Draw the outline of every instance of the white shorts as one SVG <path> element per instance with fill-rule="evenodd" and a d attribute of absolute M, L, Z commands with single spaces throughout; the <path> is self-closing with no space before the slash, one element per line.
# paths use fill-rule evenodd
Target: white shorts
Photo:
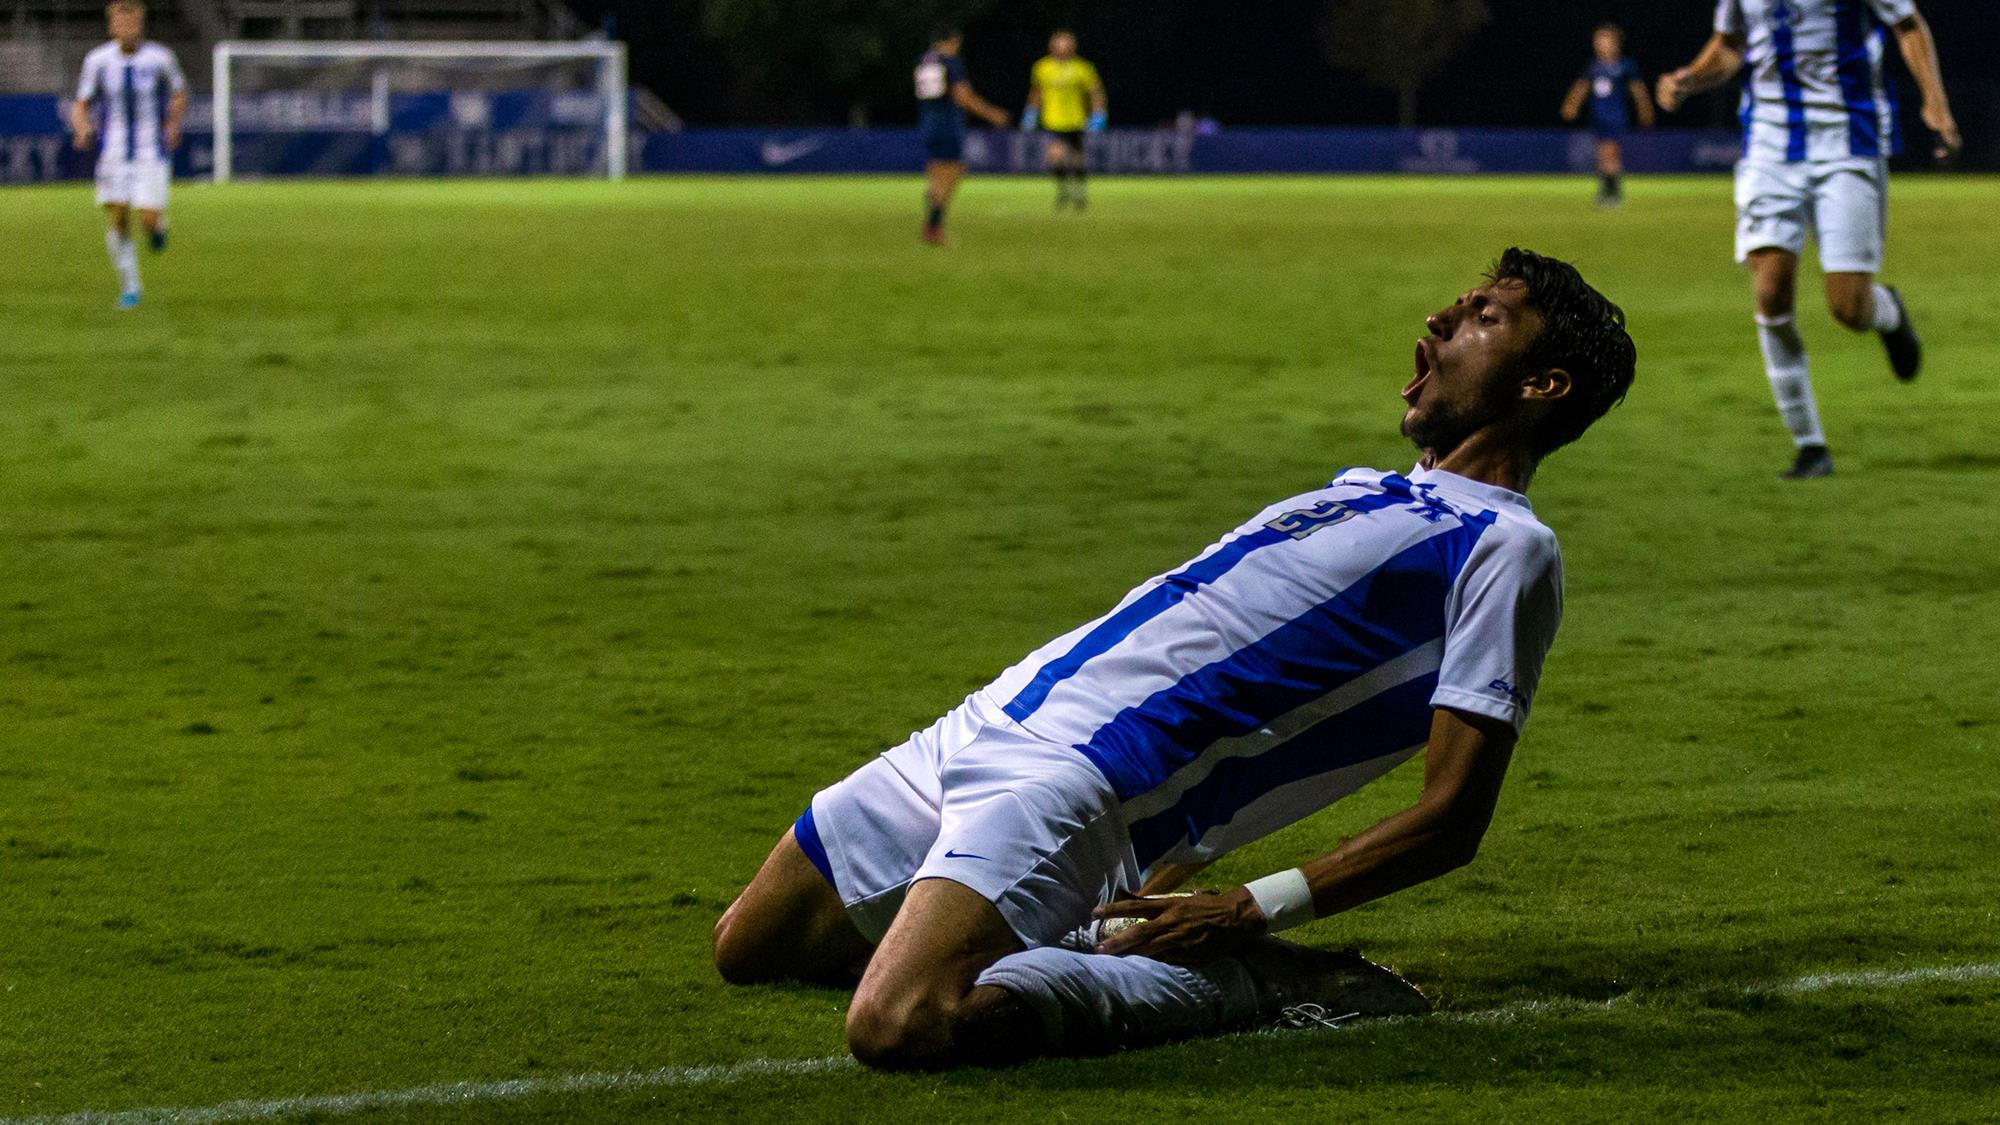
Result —
<path fill-rule="evenodd" d="M 1854 158 L 1824 161 L 1780 162 L 1745 158 L 1736 165 L 1735 194 L 1737 221 L 1735 248 L 1737 262 L 1745 262 L 1752 251 L 1771 247 L 1801 254 L 1809 231 L 1817 242 L 1824 272 L 1879 272 L 1883 255 L 1887 181 L 1886 163 L 1877 158 Z"/>
<path fill-rule="evenodd" d="M 160 211 L 166 208 L 170 175 L 169 161 L 158 157 L 141 157 L 130 160 L 103 154 L 98 160 L 96 170 L 96 200 L 98 205 L 121 204 L 140 210 Z"/>
<path fill-rule="evenodd" d="M 976 694 L 942 719 L 815 796 L 796 829 L 802 848 L 830 879 L 858 928 L 872 942 L 886 934 L 911 883 L 928 878 L 947 878 L 968 887 L 994 903 L 1011 929 L 1030 947 L 1053 944 L 1088 920 L 1092 908 L 1136 890 L 1141 875 L 1115 793 L 1098 769 L 1074 749 L 1036 739 Z"/>

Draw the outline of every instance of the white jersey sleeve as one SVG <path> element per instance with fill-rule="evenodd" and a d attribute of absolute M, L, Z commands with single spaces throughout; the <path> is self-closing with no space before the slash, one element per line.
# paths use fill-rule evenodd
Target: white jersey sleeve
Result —
<path fill-rule="evenodd" d="M 1719 0 L 1716 9 L 1713 26 L 1715 32 L 1725 35 L 1740 36 L 1747 34 L 1747 27 L 1740 0 Z"/>
<path fill-rule="evenodd" d="M 1555 535 L 1538 525 L 1520 534 L 1487 536 L 1472 553 L 1447 604 L 1445 645 L 1433 706 L 1464 711 L 1507 722 L 1518 732 L 1524 723 L 1538 684 L 1543 662 L 1556 634 L 1562 613 L 1562 572 Z"/>
<path fill-rule="evenodd" d="M 76 96 L 79 101 L 94 101 L 100 96 L 103 70 L 103 59 L 100 53 L 93 51 L 84 60 Z"/>
<path fill-rule="evenodd" d="M 1869 8 L 1880 22 L 1891 27 L 1916 14 L 1915 6 L 1912 0 L 1867 0 Z"/>
<path fill-rule="evenodd" d="M 177 56 L 169 49 L 161 46 L 160 51 L 163 72 L 166 76 L 170 92 L 176 94 L 186 91 L 187 83 L 183 71 L 178 62 Z"/>

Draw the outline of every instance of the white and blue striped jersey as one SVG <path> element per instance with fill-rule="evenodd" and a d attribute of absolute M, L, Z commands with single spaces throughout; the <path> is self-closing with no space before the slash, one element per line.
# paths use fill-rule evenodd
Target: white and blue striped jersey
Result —
<path fill-rule="evenodd" d="M 1715 31 L 1745 37 L 1747 78 L 1740 109 L 1746 159 L 1789 162 L 1892 156 L 1901 150 L 1895 92 L 1884 70 L 1888 27 L 1914 14 L 1913 0 L 1718 0 Z"/>
<path fill-rule="evenodd" d="M 1427 744 L 1434 708 L 1447 707 L 1522 725 L 1561 615 L 1561 563 L 1556 541 L 1520 494 L 1433 469 L 1400 474 L 1351 468 L 1323 488 L 1271 506 L 1183 567 L 1143 583 L 1106 615 L 1047 644 L 983 689 L 980 696 L 1039 739 L 1075 748 L 1095 764 L 1117 792 L 1140 865 L 1209 859 L 1312 814 L 1413 756 Z"/>
<path fill-rule="evenodd" d="M 128 56 L 114 40 L 92 50 L 85 58 L 76 97 L 92 102 L 98 115 L 101 140 L 100 157 L 126 161 L 165 157 L 164 127 L 172 95 L 186 89 L 185 79 L 173 52 L 157 42 L 143 42 Z"/>

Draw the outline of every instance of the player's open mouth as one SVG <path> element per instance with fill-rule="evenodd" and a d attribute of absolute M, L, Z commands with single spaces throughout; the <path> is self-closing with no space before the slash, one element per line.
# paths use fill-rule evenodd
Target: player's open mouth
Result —
<path fill-rule="evenodd" d="M 1428 340 L 1420 339 L 1416 346 L 1414 361 L 1415 374 L 1409 384 L 1401 391 L 1401 396 L 1409 406 L 1415 406 L 1433 369 L 1433 362 L 1428 349 Z"/>

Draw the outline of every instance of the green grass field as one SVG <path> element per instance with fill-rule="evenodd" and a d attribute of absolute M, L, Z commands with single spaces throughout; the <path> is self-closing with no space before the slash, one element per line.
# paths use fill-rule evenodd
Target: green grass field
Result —
<path fill-rule="evenodd" d="M 1839 472 L 1824 482 L 1777 483 L 1791 453 L 1762 377 L 1724 179 L 1637 180 L 1622 213 L 1593 211 L 1586 179 L 1104 180 L 1088 216 L 1050 215 L 1044 182 L 972 180 L 955 217 L 956 250 L 919 247 L 914 179 L 295 184 L 179 189 L 173 250 L 147 261 L 147 306 L 120 314 L 86 187 L 2 194 L 0 663 L 0 1119 L 530 1079 L 441 1107 L 416 1096 L 293 1105 L 304 1116 L 388 1121 L 861 1120 L 1990 1120 L 2000 1117 L 2000 663 L 1990 653 L 2000 616 L 2000 398 L 1994 180 L 1909 178 L 1895 187 L 1889 272 L 1921 319 L 1931 364 L 1915 386 L 1893 384 L 1875 341 L 1838 330 L 1810 289 L 1801 314 Z M 1354 464 L 1409 465 L 1396 425 L 1420 323 L 1512 242 L 1571 258 L 1629 313 L 1642 362 L 1631 401 L 1542 469 L 1533 499 L 1566 548 L 1567 617 L 1491 835 L 1471 868 L 1299 933 L 1308 942 L 1357 945 L 1423 983 L 1447 1015 L 1332 1032 L 1243 1035 L 1102 1059 L 917 1077 L 727 1066 L 841 1055 L 842 993 L 722 986 L 707 962 L 710 925 L 811 793 L 953 705 L 968 689 L 1259 509 Z M 1293 863 L 1414 797 L 1415 765 L 1211 872 L 1227 883 Z"/>

